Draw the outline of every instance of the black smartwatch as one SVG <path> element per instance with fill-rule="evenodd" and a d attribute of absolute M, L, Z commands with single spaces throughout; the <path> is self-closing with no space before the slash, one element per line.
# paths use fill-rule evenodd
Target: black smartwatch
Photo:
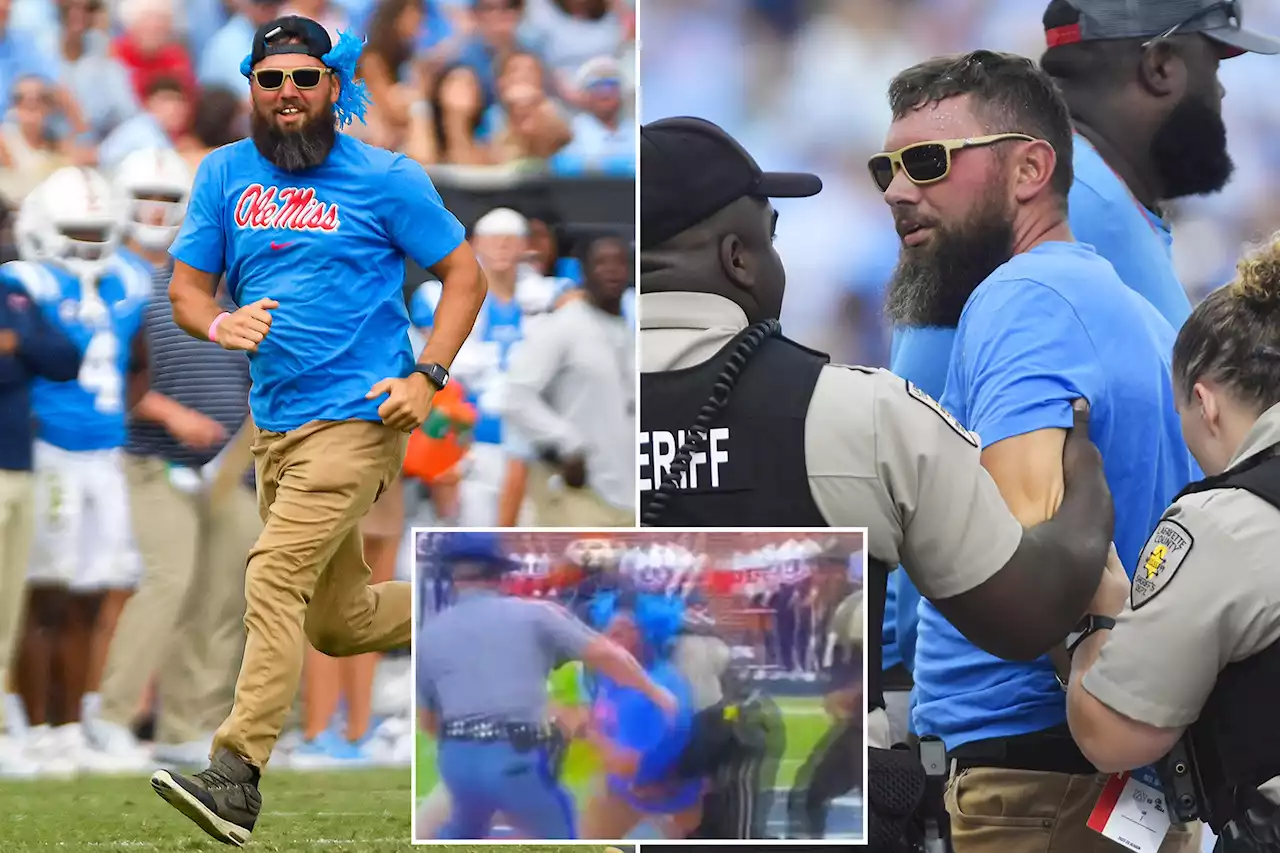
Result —
<path fill-rule="evenodd" d="M 450 379 L 449 371 L 441 365 L 434 363 L 416 364 L 411 373 L 421 373 L 435 387 L 437 391 L 442 390 L 448 383 Z"/>
<path fill-rule="evenodd" d="M 1073 656 L 1078 647 L 1088 637 L 1100 630 L 1108 630 L 1113 629 L 1116 623 L 1114 618 L 1090 614 L 1084 617 L 1072 632 L 1067 635 L 1066 642 L 1067 653 L 1069 657 Z"/>

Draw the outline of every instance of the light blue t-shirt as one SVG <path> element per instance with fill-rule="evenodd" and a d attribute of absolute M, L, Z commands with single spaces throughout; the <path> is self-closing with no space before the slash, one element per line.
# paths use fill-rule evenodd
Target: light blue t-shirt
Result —
<path fill-rule="evenodd" d="M 1173 399 L 1170 362 L 1175 331 L 1151 304 L 1123 285 L 1112 267 L 1086 244 L 1051 241 L 1014 257 L 988 277 L 967 301 L 956 336 L 943 405 L 988 447 L 1013 436 L 1072 425 L 1071 400 L 1084 396 L 1091 403 L 1090 436 L 1100 450 L 1115 506 L 1115 545 L 1130 575 L 1142 546 L 1177 491 L 1200 475 L 1184 443 Z M 1030 663 L 1002 661 L 975 648 L 926 601 L 922 601 L 916 651 L 914 729 L 919 735 L 938 735 L 950 749 L 972 741 L 1039 731 L 1065 722 L 1065 700 L 1047 657 Z"/>
<path fill-rule="evenodd" d="M 14 261 L 0 266 L 0 277 L 9 285 L 25 292 L 53 325 L 62 330 L 84 355 L 79 375 L 75 382 L 55 382 L 36 377 L 31 388 L 32 413 L 37 422 L 36 435 L 40 440 L 69 451 L 107 450 L 123 446 L 126 435 L 125 393 L 133 343 L 140 329 L 151 290 L 151 277 L 121 258 L 114 257 L 97 281 L 98 311 L 85 311 L 81 279 L 57 264 Z"/>
<path fill-rule="evenodd" d="M 235 303 L 244 306 L 267 296 L 277 301 L 270 332 L 250 359 L 252 386 L 250 405 L 257 426 L 272 431 L 293 430 L 312 420 L 379 420 L 376 409 L 387 398 L 364 399 L 373 384 L 384 378 L 407 376 L 413 365 L 408 315 L 401 291 L 406 257 L 429 269 L 461 244 L 465 229 L 446 208 L 422 166 L 402 155 L 371 146 L 340 133 L 327 160 L 315 169 L 286 173 L 261 156 L 250 139 L 216 149 L 202 162 L 197 173 L 186 219 L 170 253 L 175 259 L 209 273 L 224 272 Z"/>
<path fill-rule="evenodd" d="M 1172 256 L 1172 235 L 1168 225 L 1138 203 L 1126 186 L 1083 136 L 1074 136 L 1073 157 L 1074 181 L 1069 196 L 1069 224 L 1077 241 L 1092 246 L 1098 254 L 1111 263 L 1124 284 L 1147 299 L 1177 331 L 1192 311 L 1190 302 L 1176 274 Z M 943 399 L 955 330 L 948 328 L 899 328 L 895 330 L 891 371 L 910 380 L 938 400 Z M 886 607 L 886 621 L 895 620 L 896 651 L 910 670 L 914 664 L 908 657 L 914 649 L 919 595 L 903 572 L 890 578 L 890 584 L 897 587 L 896 610 Z"/>

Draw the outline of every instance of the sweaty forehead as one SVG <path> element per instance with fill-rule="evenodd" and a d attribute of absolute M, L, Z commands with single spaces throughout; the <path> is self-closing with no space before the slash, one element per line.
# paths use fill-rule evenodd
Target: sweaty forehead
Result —
<path fill-rule="evenodd" d="M 289 54 L 276 54 L 265 57 L 254 67 L 258 70 L 271 69 L 290 69 L 310 67 L 321 68 L 325 67 L 323 61 L 302 53 L 291 53 Z"/>
<path fill-rule="evenodd" d="M 971 95 L 960 95 L 924 105 L 911 111 L 891 124 L 885 143 L 885 151 L 894 151 L 917 142 L 974 137 L 988 133 L 984 124 L 974 113 Z"/>

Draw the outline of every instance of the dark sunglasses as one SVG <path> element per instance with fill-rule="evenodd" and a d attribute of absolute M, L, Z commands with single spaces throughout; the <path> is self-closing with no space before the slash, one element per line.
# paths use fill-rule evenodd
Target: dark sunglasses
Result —
<path fill-rule="evenodd" d="M 886 192 L 899 170 L 903 171 L 912 182 L 918 185 L 932 184 L 942 180 L 948 176 L 952 167 L 952 153 L 957 150 L 987 146 L 1006 140 L 1037 141 L 1035 137 L 1020 133 L 1001 133 L 982 137 L 922 142 L 909 145 L 895 152 L 883 152 L 872 157 L 868 165 L 874 182 L 882 193 Z"/>
<path fill-rule="evenodd" d="M 1230 23 L 1238 26 L 1240 19 L 1239 9 L 1236 0 L 1225 0 L 1199 10 L 1190 16 L 1159 35 L 1142 44 L 1144 50 L 1155 43 L 1172 37 L 1191 24 L 1219 12 L 1225 12 Z"/>
<path fill-rule="evenodd" d="M 271 91 L 280 89 L 284 84 L 285 79 L 290 79 L 298 90 L 307 90 L 316 88 L 324 76 L 330 73 L 329 69 L 307 67 L 288 70 L 280 69 L 264 69 L 252 71 L 253 78 L 261 89 Z"/>

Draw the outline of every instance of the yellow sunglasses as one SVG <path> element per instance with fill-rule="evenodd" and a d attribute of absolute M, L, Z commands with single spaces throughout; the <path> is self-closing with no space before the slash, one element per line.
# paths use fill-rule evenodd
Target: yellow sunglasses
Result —
<path fill-rule="evenodd" d="M 325 68 L 306 67 L 291 69 L 260 69 L 252 72 L 253 78 L 261 89 L 269 91 L 281 89 L 286 79 L 290 79 L 298 90 L 308 90 L 317 87 L 324 76 L 331 73 L 330 69 Z"/>
<path fill-rule="evenodd" d="M 957 150 L 987 146 L 1006 140 L 1037 141 L 1035 137 L 1020 133 L 1001 133 L 980 137 L 920 142 L 909 145 L 897 151 L 879 153 L 871 158 L 868 165 L 874 182 L 882 193 L 886 192 L 899 170 L 904 171 L 909 179 L 917 185 L 926 185 L 938 182 L 947 177 L 952 167 L 952 153 Z"/>

